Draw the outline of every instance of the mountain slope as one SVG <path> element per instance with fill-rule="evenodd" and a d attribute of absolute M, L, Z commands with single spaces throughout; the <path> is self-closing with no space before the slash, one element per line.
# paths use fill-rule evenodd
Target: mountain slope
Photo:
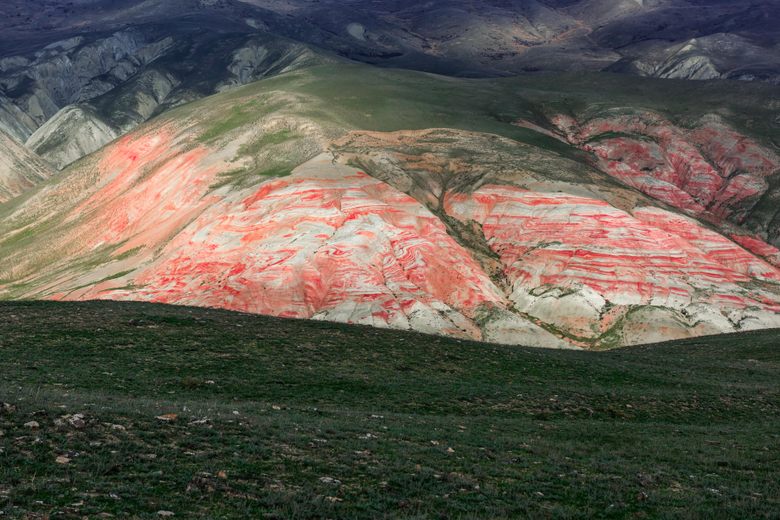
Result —
<path fill-rule="evenodd" d="M 53 175 L 54 171 L 52 167 L 6 134 L 0 131 L 0 203 L 5 202 L 19 195 Z"/>
<path fill-rule="evenodd" d="M 728 221 L 751 225 L 780 246 L 776 213 L 760 217 L 754 212 L 762 199 L 777 197 L 776 183 L 780 176 L 780 157 L 772 147 L 767 147 L 733 129 L 715 114 L 687 123 L 688 128 L 678 126 L 657 113 L 611 109 L 600 114 L 592 112 L 580 120 L 564 115 L 553 116 L 552 123 L 567 141 L 594 155 L 601 170 L 629 185 L 661 201 L 714 223 Z"/>
<path fill-rule="evenodd" d="M 93 111 L 81 106 L 69 105 L 59 111 L 34 132 L 25 142 L 25 146 L 33 152 L 46 159 L 57 168 L 61 169 L 82 157 L 98 150 L 118 136 L 117 130 L 108 125 Z"/>
<path fill-rule="evenodd" d="M 619 70 L 647 76 L 695 79 L 723 78 L 778 81 L 777 47 L 780 42 L 777 30 L 780 8 L 770 0 L 727 2 L 720 0 L 480 0 L 434 0 L 423 3 L 407 0 L 384 2 L 324 0 L 318 2 L 291 0 L 271 2 L 243 0 L 247 3 L 283 14 L 287 19 L 269 21 L 268 25 L 282 34 L 333 50 L 358 61 L 457 75 L 503 75 L 534 71 Z M 697 47 L 684 58 L 679 50 L 688 46 Z M 707 75 L 695 63 L 706 63 Z M 694 63 L 684 64 L 685 58 Z"/>
<path fill-rule="evenodd" d="M 215 21 L 204 19 L 174 21 L 170 24 L 150 24 L 122 29 L 109 34 L 89 33 L 54 42 L 32 55 L 0 59 L 0 98 L 4 107 L 0 112 L 0 127 L 60 169 L 131 130 L 151 117 L 174 106 L 265 77 L 332 60 L 334 59 L 305 45 L 260 31 L 245 23 L 231 23 L 218 17 Z"/>
<path fill-rule="evenodd" d="M 689 216 L 677 214 L 674 205 L 643 194 L 548 126 L 560 111 L 559 96 L 571 107 L 591 105 L 590 96 L 604 92 L 606 78 L 586 77 L 576 84 L 541 78 L 471 81 L 340 64 L 297 71 L 177 108 L 75 164 L 20 202 L 0 207 L 0 288 L 5 298 L 132 299 L 211 306 L 288 316 L 366 323 L 510 343 L 598 348 L 776 325 L 780 319 L 780 272 L 772 263 L 771 246 L 737 222 L 709 220 L 708 215 L 682 206 Z M 698 95 L 700 105 L 689 105 L 697 121 L 714 99 L 730 99 L 719 106 L 738 109 L 720 123 L 736 136 L 743 117 L 755 117 L 754 129 L 768 124 L 760 103 L 762 87 L 745 87 L 741 99 L 726 85 Z M 637 106 L 637 118 L 656 105 L 639 91 L 633 101 L 615 98 L 614 103 Z M 758 137 L 746 137 L 764 158 L 775 153 Z M 761 161 L 739 165 L 751 175 L 768 175 Z M 733 235 L 767 258 L 762 260 L 728 238 Z M 688 87 L 681 84 L 673 94 L 681 98 Z"/>
<path fill-rule="evenodd" d="M 468 77 L 494 77 L 533 72 L 592 71 L 606 70 L 662 78 L 759 80 L 777 84 L 780 74 L 780 38 L 776 29 L 780 20 L 780 9 L 771 0 L 751 0 L 734 3 L 717 0 L 580 0 L 559 2 L 550 0 L 453 0 L 370 2 L 354 0 L 285 0 L 263 1 L 213 0 L 83 0 L 72 2 L 7 0 L 0 26 L 0 129 L 31 147 L 60 168 L 171 107 L 241 84 L 313 64 L 331 62 L 337 56 L 366 63 Z M 82 134 L 91 136 L 84 143 L 69 136 Z"/>

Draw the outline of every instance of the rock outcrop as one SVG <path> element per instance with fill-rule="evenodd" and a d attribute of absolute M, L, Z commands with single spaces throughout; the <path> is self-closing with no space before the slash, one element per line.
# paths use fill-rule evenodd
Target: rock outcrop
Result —
<path fill-rule="evenodd" d="M 509 312 L 503 295 L 465 250 L 448 235 L 443 224 L 415 200 L 354 169 L 334 164 L 330 155 L 323 155 L 297 168 L 289 178 L 263 183 L 258 188 L 234 193 L 202 212 L 166 245 L 157 261 L 122 281 L 138 287 L 132 290 L 112 289 L 108 283 L 62 295 L 67 298 L 103 297 L 219 307 L 289 317 L 321 319 L 446 334 L 466 338 L 522 337 L 525 344 L 551 347 L 568 345 L 540 327 Z M 497 315 L 484 335 L 478 323 L 478 315 L 488 313 Z M 95 237 L 97 241 L 115 240 L 125 234 Z M 126 221 L 120 211 L 114 214 L 117 225 Z"/>
<path fill-rule="evenodd" d="M 8 201 L 52 176 L 55 172 L 50 166 L 29 150 L 0 130 L 0 203 Z"/>
<path fill-rule="evenodd" d="M 99 149 L 119 135 L 118 131 L 107 124 L 93 111 L 83 106 L 71 105 L 64 108 L 57 113 L 29 137 L 25 144 L 29 149 L 41 156 L 57 168 L 61 169 L 78 159 Z"/>
<path fill-rule="evenodd" d="M 39 127 L 66 106 L 88 100 L 104 94 L 131 77 L 140 69 L 156 59 L 173 44 L 172 38 L 163 38 L 155 41 L 148 39 L 141 31 L 125 30 L 92 42 L 83 37 L 76 37 L 50 44 L 31 56 L 19 56 L 5 61 L 5 65 L 0 71 L 0 84 L 13 104 Z M 25 141 L 35 129 L 28 129 L 23 119 L 5 123 L 17 129 L 16 138 Z"/>
<path fill-rule="evenodd" d="M 527 151 L 511 141 L 448 130 L 388 133 L 354 133 L 335 143 L 344 160 L 362 162 L 372 174 L 411 194 L 434 210 L 450 227 L 450 231 L 478 260 L 503 291 L 515 312 L 546 325 L 576 344 L 586 346 L 642 343 L 661 338 L 724 332 L 753 323 L 776 323 L 778 270 L 767 255 L 739 245 L 693 219 L 654 206 L 653 200 L 632 196 L 629 190 L 617 189 L 569 163 Z M 756 282 L 764 288 L 746 289 L 743 285 Z M 544 163 L 544 173 L 528 166 Z M 452 157 L 453 148 L 459 151 L 457 158 Z"/>
<path fill-rule="evenodd" d="M 780 282 L 780 271 L 715 233 L 708 235 L 693 221 L 686 221 L 688 229 L 679 228 L 679 217 L 659 210 L 639 208 L 631 215 L 602 201 L 563 194 L 531 192 L 499 186 L 486 186 L 470 195 L 453 195 L 447 202 L 448 213 L 465 222 L 476 222 L 482 229 L 488 244 L 499 255 L 509 287 L 509 296 L 517 310 L 553 325 L 575 341 L 622 344 L 644 343 L 664 338 L 734 331 L 735 324 L 747 320 L 780 324 L 780 306 L 771 293 L 743 289 L 740 284 L 756 279 Z M 739 266 L 739 257 L 750 260 Z"/>
<path fill-rule="evenodd" d="M 682 128 L 656 113 L 617 110 L 612 114 L 605 114 L 580 121 L 570 116 L 556 116 L 551 120 L 567 141 L 594 155 L 600 170 L 658 200 L 717 225 L 733 224 L 744 225 L 762 235 L 764 240 L 774 243 L 780 239 L 780 226 L 776 219 L 777 213 L 755 212 L 762 200 L 775 198 L 777 191 L 777 181 L 780 177 L 780 158 L 773 150 L 738 132 L 714 115 L 702 118 L 690 128 Z"/>
<path fill-rule="evenodd" d="M 92 152 L 168 108 L 263 78 L 332 60 L 301 44 L 266 34 L 253 33 L 248 26 L 245 34 L 230 34 L 223 36 L 190 28 L 170 35 L 171 27 L 125 29 L 93 40 L 81 36 L 54 42 L 31 56 L 13 56 L 0 61 L 0 129 L 20 140 L 59 169 Z M 203 66 L 211 68 L 206 75 Z"/>
<path fill-rule="evenodd" d="M 611 66 L 612 70 L 630 72 L 645 76 L 672 79 L 697 80 L 727 79 L 746 80 L 762 80 L 776 83 L 780 82 L 780 57 L 769 49 L 756 45 L 755 41 L 741 35 L 726 33 L 714 33 L 671 45 L 662 41 L 645 42 L 624 49 L 626 56 L 639 55 L 634 58 L 627 57 Z"/>

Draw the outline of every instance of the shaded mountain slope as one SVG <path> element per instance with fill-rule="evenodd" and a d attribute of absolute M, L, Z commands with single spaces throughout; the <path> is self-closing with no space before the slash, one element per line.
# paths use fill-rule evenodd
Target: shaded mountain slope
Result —
<path fill-rule="evenodd" d="M 271 2 L 244 0 L 248 3 L 283 14 L 294 23 L 270 21 L 269 25 L 283 34 L 327 48 L 358 61 L 458 75 L 502 75 L 536 71 L 596 71 L 610 68 L 647 76 L 692 79 L 724 78 L 777 81 L 780 63 L 777 59 L 779 7 L 770 0 L 727 2 L 719 0 L 586 0 L 565 1 L 545 0 L 436 0 L 423 3 L 407 0 L 376 2 L 329 0 L 314 2 L 295 0 Z"/>
<path fill-rule="evenodd" d="M 10 0 L 4 3 L 0 25 L 0 128 L 60 168 L 171 107 L 250 81 L 340 57 L 381 66 L 406 68 L 462 77 L 508 76 L 521 73 L 607 70 L 661 78 L 758 80 L 777 83 L 780 66 L 779 7 L 769 0 L 726 2 L 718 0 L 581 0 L 560 2 L 548 0 L 453 0 L 370 2 L 354 0 L 287 0 L 259 1 L 217 0 L 82 0 L 70 2 Z"/>
<path fill-rule="evenodd" d="M 220 19 L 195 18 L 174 21 L 169 24 L 150 23 L 109 33 L 88 33 L 52 43 L 33 55 L 10 58 L 0 61 L 0 127 L 60 169 L 97 149 L 155 115 L 171 107 L 265 77 L 334 60 L 304 45 L 260 31 L 246 24 L 230 24 Z"/>
<path fill-rule="evenodd" d="M 591 106 L 591 96 L 604 95 L 604 79 L 589 76 L 560 90 L 561 81 L 547 78 L 471 81 L 351 65 L 316 67 L 286 74 L 174 109 L 72 166 L 25 197 L 0 206 L 0 288 L 4 298 L 131 299 L 213 306 L 278 315 L 354 322 L 519 344 L 600 348 L 780 324 L 780 271 L 769 262 L 771 246 L 734 221 L 714 222 L 693 210 L 682 217 L 668 201 L 650 198 L 547 126 L 562 106 Z M 726 84 L 699 94 L 691 117 L 702 118 L 711 102 L 724 98 L 722 124 L 736 135 L 748 117 L 768 134 L 749 138 L 762 157 L 771 157 L 772 127 L 760 103 L 762 86 L 746 87 L 740 99 Z M 657 106 L 640 92 L 633 94 L 638 117 Z M 739 234 L 741 244 L 763 249 L 759 258 L 728 238 Z M 755 175 L 764 175 L 761 161 L 740 166 Z M 665 92 L 682 98 L 688 86 L 681 84 Z"/>
<path fill-rule="evenodd" d="M 0 130 L 0 203 L 5 202 L 21 194 L 54 174 L 54 170 L 51 166 Z"/>

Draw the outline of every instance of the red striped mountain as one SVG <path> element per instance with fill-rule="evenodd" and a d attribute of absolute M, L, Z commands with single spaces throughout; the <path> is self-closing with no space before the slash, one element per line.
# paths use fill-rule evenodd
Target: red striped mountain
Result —
<path fill-rule="evenodd" d="M 592 154 L 599 169 L 629 186 L 688 214 L 722 227 L 728 223 L 745 225 L 770 243 L 780 246 L 780 206 L 776 205 L 780 192 L 777 183 L 780 172 L 780 156 L 772 147 L 768 147 L 730 127 L 721 117 L 709 115 L 694 122 L 686 128 L 675 124 L 660 114 L 642 111 L 626 113 L 624 108 L 583 120 L 557 114 L 551 120 L 557 131 L 566 141 Z M 777 249 L 742 239 L 739 243 L 775 263 Z"/>
<path fill-rule="evenodd" d="M 294 72 L 173 109 L 0 207 L 0 297 L 18 298 L 139 300 L 216 307 L 290 317 L 335 320 L 537 346 L 601 348 L 721 332 L 780 326 L 780 271 L 775 265 L 778 251 L 765 240 L 777 231 L 770 220 L 764 236 L 749 225 L 776 175 L 776 152 L 758 137 L 745 135 L 732 121 L 697 115 L 702 124 L 687 129 L 645 108 L 628 115 L 555 118 L 557 106 L 536 103 L 541 87 L 513 82 L 470 82 L 406 72 L 379 72 L 364 66 L 334 66 Z M 648 177 L 670 187 L 655 192 Z M 498 104 L 512 113 L 495 115 Z M 608 132 L 624 132 L 632 136 L 604 136 Z M 545 99 L 560 95 L 548 88 Z"/>

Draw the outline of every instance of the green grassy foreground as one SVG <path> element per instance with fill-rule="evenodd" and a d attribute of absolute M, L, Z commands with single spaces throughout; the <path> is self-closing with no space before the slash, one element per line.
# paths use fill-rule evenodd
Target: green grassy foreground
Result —
<path fill-rule="evenodd" d="M 328 323 L 283 320 L 218 311 L 124 303 L 38 303 L 0 303 L 0 403 L 0 474 L 0 518 L 162 518 L 167 510 L 179 518 L 582 518 L 779 518 L 780 510 L 780 334 L 776 331 L 756 332 L 599 353 L 551 351 L 499 346 Z"/>

